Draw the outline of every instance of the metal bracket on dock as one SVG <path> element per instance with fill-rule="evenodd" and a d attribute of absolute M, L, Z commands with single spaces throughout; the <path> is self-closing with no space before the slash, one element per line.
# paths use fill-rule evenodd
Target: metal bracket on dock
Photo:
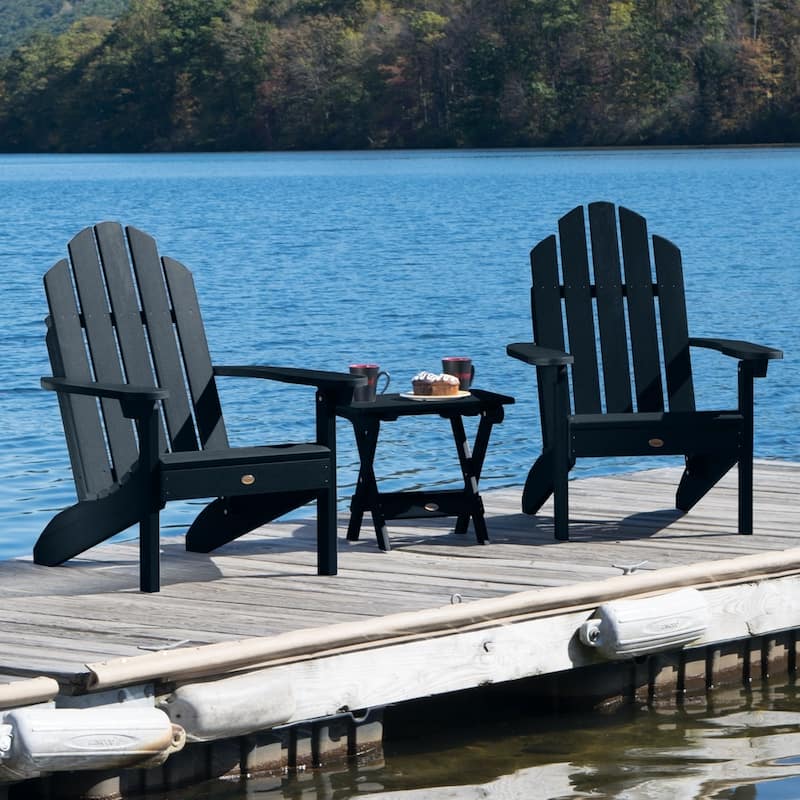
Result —
<path fill-rule="evenodd" d="M 612 564 L 611 566 L 614 568 L 621 569 L 624 576 L 625 575 L 629 575 L 643 568 L 648 564 L 648 560 L 644 560 L 637 563 L 629 564 Z"/>

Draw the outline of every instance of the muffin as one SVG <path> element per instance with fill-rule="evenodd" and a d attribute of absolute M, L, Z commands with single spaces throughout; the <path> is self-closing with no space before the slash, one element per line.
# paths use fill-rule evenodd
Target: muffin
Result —
<path fill-rule="evenodd" d="M 459 393 L 460 385 L 459 379 L 454 376 L 446 374 L 436 374 L 426 371 L 422 371 L 412 378 L 413 394 L 423 396 L 454 396 Z"/>

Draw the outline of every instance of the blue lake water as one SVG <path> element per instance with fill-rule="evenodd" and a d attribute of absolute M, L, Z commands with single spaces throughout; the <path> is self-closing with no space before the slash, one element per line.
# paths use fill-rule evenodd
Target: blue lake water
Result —
<path fill-rule="evenodd" d="M 66 242 L 85 225 L 112 218 L 155 234 L 163 251 L 194 270 L 215 363 L 263 363 L 341 369 L 354 360 L 375 360 L 393 374 L 392 389 L 403 390 L 418 369 L 437 369 L 441 355 L 472 355 L 477 368 L 476 385 L 516 395 L 517 401 L 495 432 L 484 472 L 483 487 L 520 485 L 540 445 L 533 370 L 505 356 L 505 343 L 530 339 L 528 250 L 573 206 L 601 198 L 625 205 L 647 216 L 651 230 L 675 241 L 683 251 L 692 335 L 741 337 L 783 348 L 786 355 L 757 386 L 756 455 L 800 462 L 800 328 L 797 307 L 800 301 L 800 148 L 630 151 L 498 151 L 104 156 L 0 156 L 0 551 L 0 558 L 27 554 L 49 516 L 75 498 L 55 399 L 37 383 L 49 371 L 43 338 L 46 307 L 40 277 L 66 250 Z M 172 799 L 388 796 L 415 797 L 799 797 L 794 686 L 754 702 L 739 698 L 730 712 L 747 705 L 752 714 L 741 718 L 649 711 L 588 724 L 585 718 L 505 730 L 483 726 L 423 739 L 417 747 L 389 753 L 385 765 L 337 774 L 208 786 L 171 794 Z M 221 385 L 228 424 L 237 443 L 309 437 L 314 400 L 306 390 L 228 380 Z M 377 467 L 388 485 L 449 484 L 459 477 L 447 428 L 424 421 L 405 420 L 384 429 Z M 735 363 L 717 355 L 694 359 L 700 405 L 735 403 Z M 356 479 L 357 460 L 349 428 L 340 422 L 340 492 L 343 507 Z M 578 473 L 639 468 L 660 463 L 653 460 L 579 462 Z M 173 504 L 163 521 L 179 535 L 195 509 Z M 785 716 L 760 717 L 761 709 L 777 709 Z M 287 409 L 280 400 L 288 390 L 296 401 Z"/>
<path fill-rule="evenodd" d="M 342 370 L 352 361 L 374 360 L 393 374 L 392 390 L 408 390 L 411 375 L 422 368 L 438 370 L 443 355 L 471 355 L 477 367 L 476 385 L 513 394 L 518 400 L 495 432 L 485 467 L 483 487 L 520 485 L 540 446 L 534 370 L 504 355 L 506 343 L 530 339 L 528 251 L 554 229 L 557 218 L 575 205 L 602 198 L 630 207 L 647 217 L 651 231 L 671 239 L 683 249 L 691 334 L 749 339 L 784 349 L 786 355 L 757 386 L 756 456 L 800 461 L 800 392 L 798 304 L 800 300 L 800 148 L 616 151 L 404 151 L 376 153 L 0 156 L 0 522 L 0 558 L 28 553 L 47 519 L 75 498 L 55 398 L 39 388 L 39 377 L 49 372 L 43 337 L 46 306 L 41 281 L 43 273 L 66 253 L 66 242 L 84 226 L 112 218 L 154 234 L 162 250 L 193 269 L 215 363 L 266 363 Z M 223 404 L 234 441 L 241 444 L 308 438 L 312 431 L 312 391 L 222 379 Z M 459 476 L 448 428 L 427 420 L 406 420 L 385 427 L 377 462 L 378 473 L 390 487 L 453 483 Z M 721 356 L 695 353 L 695 380 L 700 405 L 735 404 L 736 363 Z M 357 458 L 350 429 L 340 421 L 340 493 L 343 509 L 356 479 Z M 578 474 L 658 465 L 651 460 L 579 462 Z M 195 509 L 175 504 L 164 515 L 165 527 L 180 534 Z M 288 391 L 294 402 L 288 408 L 279 400 Z"/>

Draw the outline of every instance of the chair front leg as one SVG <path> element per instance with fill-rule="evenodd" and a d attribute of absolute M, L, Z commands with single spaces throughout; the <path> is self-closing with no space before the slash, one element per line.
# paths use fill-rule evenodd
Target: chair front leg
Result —
<path fill-rule="evenodd" d="M 743 428 L 739 444 L 738 465 L 738 530 L 740 534 L 753 534 L 753 449 L 754 427 L 754 377 L 765 374 L 766 368 L 761 366 L 761 362 L 740 361 L 738 368 L 738 396 L 739 410 L 743 417 Z"/>
<path fill-rule="evenodd" d="M 330 466 L 331 472 L 329 486 L 318 494 L 317 501 L 317 575 L 336 575 L 338 570 L 337 535 L 336 425 L 336 391 L 318 389 L 316 396 L 316 442 L 330 448 Z"/>
<path fill-rule="evenodd" d="M 141 593 L 156 593 L 160 591 L 160 519 L 159 510 L 147 514 L 140 520 L 139 527 L 140 588 Z"/>
<path fill-rule="evenodd" d="M 139 526 L 140 591 L 150 593 L 160 592 L 160 526 L 159 513 L 161 506 L 158 470 L 159 450 L 159 420 L 158 405 L 154 402 L 149 412 L 138 417 L 136 421 L 140 447 L 140 463 L 149 484 L 147 507 L 140 509 L 141 516 Z"/>
<path fill-rule="evenodd" d="M 569 410 L 568 384 L 566 367 L 560 367 L 553 386 L 554 398 L 553 448 L 553 488 L 554 510 L 554 535 L 558 541 L 567 541 L 569 537 L 568 475 L 572 464 L 570 454 L 568 414 Z"/>

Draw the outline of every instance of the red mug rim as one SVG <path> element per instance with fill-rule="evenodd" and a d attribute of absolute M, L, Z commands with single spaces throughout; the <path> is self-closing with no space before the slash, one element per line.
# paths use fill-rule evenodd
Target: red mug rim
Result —
<path fill-rule="evenodd" d="M 366 363 L 359 363 L 357 364 L 350 364 L 348 368 L 378 368 L 379 366 L 378 364 Z"/>

